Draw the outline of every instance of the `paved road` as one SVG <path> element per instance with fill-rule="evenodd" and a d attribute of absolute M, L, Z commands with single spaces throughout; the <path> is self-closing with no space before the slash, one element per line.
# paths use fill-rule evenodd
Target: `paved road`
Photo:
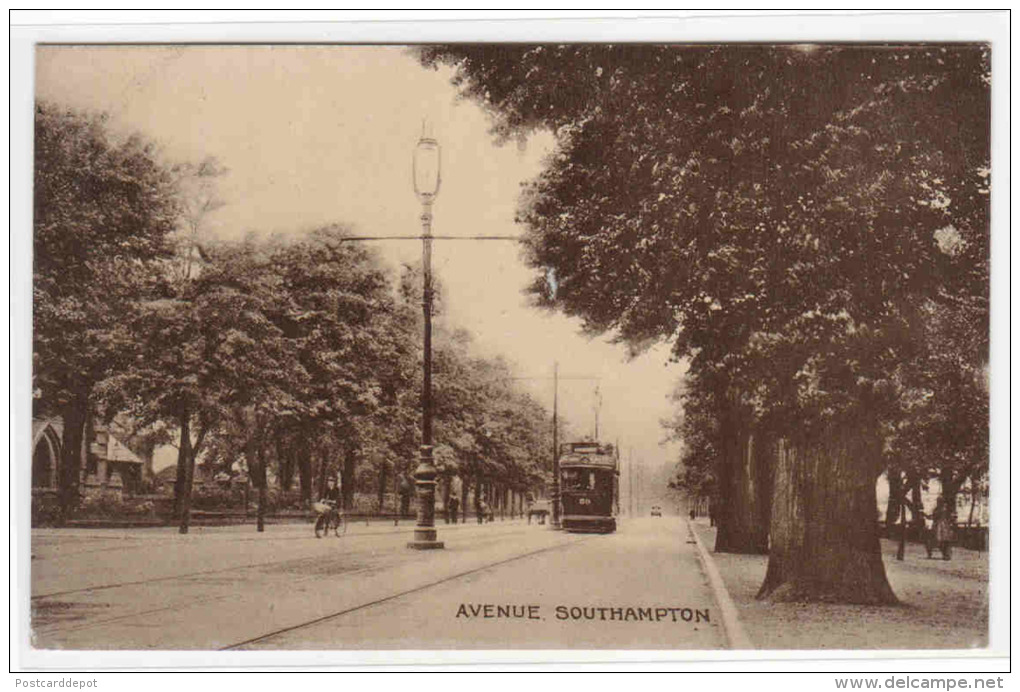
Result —
<path fill-rule="evenodd" d="M 33 532 L 32 599 L 34 645 L 39 648 L 82 649 L 197 649 L 246 648 L 296 649 L 493 648 L 723 648 L 726 644 L 718 612 L 681 520 L 675 518 L 624 520 L 616 534 L 603 536 L 565 534 L 519 521 L 438 527 L 448 549 L 419 552 L 405 549 L 412 527 L 353 526 L 346 537 L 317 540 L 306 525 L 271 526 L 261 535 L 249 527 L 206 528 L 182 537 L 167 529 Z"/>

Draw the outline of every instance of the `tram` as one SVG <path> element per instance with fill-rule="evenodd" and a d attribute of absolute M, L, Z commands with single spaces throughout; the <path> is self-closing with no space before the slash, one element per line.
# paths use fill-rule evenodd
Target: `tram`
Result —
<path fill-rule="evenodd" d="M 616 530 L 616 511 L 618 492 L 618 460 L 614 450 L 594 442 L 574 442 L 561 445 L 559 458 L 561 506 L 562 510 L 561 525 L 565 531 L 576 532 L 610 533 Z"/>

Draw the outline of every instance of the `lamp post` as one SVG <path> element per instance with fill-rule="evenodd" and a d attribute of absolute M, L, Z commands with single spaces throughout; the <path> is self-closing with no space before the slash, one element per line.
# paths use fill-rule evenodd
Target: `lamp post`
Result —
<path fill-rule="evenodd" d="M 441 157 L 439 143 L 428 133 L 424 123 L 422 134 L 414 151 L 412 171 L 414 190 L 422 206 L 421 220 L 422 230 L 423 297 L 422 301 L 424 325 L 423 380 L 421 399 L 422 411 L 422 438 L 419 463 L 414 473 L 418 503 L 416 527 L 414 533 L 414 539 L 407 544 L 408 548 L 422 550 L 444 548 L 444 543 L 437 540 L 437 531 L 435 527 L 435 492 L 437 471 L 433 462 L 432 417 L 432 384 L 431 323 L 433 294 L 431 270 L 432 227 L 432 205 L 438 193 L 441 181 L 440 175 Z"/>
<path fill-rule="evenodd" d="M 432 206 L 440 187 L 440 148 L 423 123 L 422 135 L 414 151 L 412 170 L 414 190 L 422 205 L 422 235 L 401 235 L 369 236 L 351 235 L 340 238 L 344 242 L 366 242 L 401 240 L 423 240 L 423 293 L 424 339 L 422 405 L 422 440 L 419 463 L 414 472 L 418 502 L 417 522 L 413 541 L 406 543 L 409 549 L 444 549 L 444 542 L 438 541 L 435 526 L 435 491 L 437 471 L 433 461 L 431 365 L 431 322 L 433 297 L 431 259 L 432 240 L 505 241 L 519 242 L 523 239 L 518 236 L 486 235 L 456 236 L 432 236 Z"/>

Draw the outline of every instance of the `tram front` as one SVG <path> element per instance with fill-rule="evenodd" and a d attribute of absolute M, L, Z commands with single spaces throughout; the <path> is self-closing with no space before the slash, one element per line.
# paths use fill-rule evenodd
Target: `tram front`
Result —
<path fill-rule="evenodd" d="M 573 532 L 586 532 L 609 533 L 616 530 L 615 505 L 616 478 L 618 471 L 616 455 L 611 450 L 594 443 L 568 443 L 563 446 L 559 462 L 561 478 L 560 486 L 562 513 L 561 523 L 565 530 Z"/>

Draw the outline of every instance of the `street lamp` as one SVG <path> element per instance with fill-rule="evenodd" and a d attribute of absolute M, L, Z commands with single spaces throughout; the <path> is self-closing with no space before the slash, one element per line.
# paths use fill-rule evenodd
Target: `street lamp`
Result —
<path fill-rule="evenodd" d="M 422 440 L 419 463 L 414 473 L 418 501 L 417 522 L 413 540 L 407 543 L 408 548 L 422 550 L 444 548 L 444 543 L 437 540 L 437 531 L 435 527 L 435 491 L 437 471 L 433 463 L 431 362 L 431 322 L 433 295 L 431 269 L 432 226 L 432 205 L 439 191 L 441 179 L 440 175 L 441 157 L 439 144 L 427 130 L 427 126 L 423 124 L 422 134 L 414 151 L 412 170 L 414 191 L 422 205 L 421 213 L 423 253 L 423 295 L 424 337 L 422 403 Z"/>

